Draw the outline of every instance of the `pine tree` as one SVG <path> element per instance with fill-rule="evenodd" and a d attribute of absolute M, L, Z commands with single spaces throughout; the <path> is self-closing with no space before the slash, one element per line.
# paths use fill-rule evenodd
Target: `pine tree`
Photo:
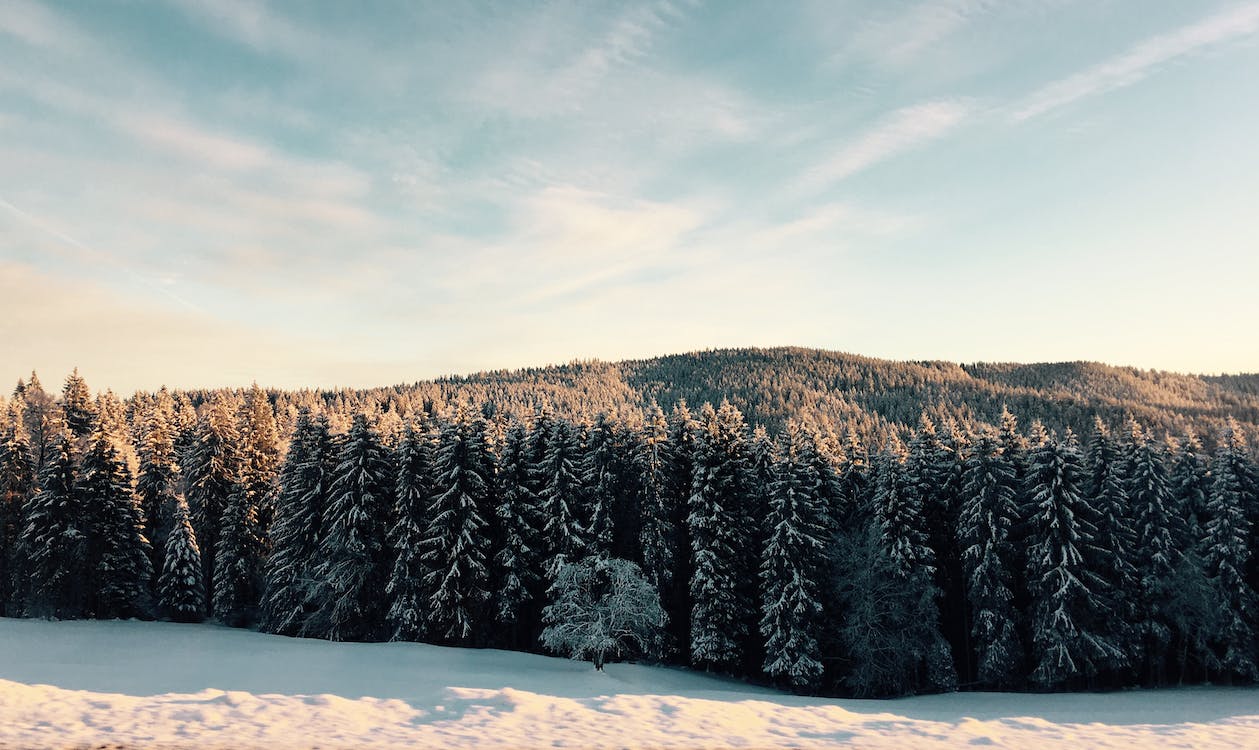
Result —
<path fill-rule="evenodd" d="M 147 617 L 152 613 L 151 592 L 153 573 L 149 540 L 143 535 L 143 520 L 138 498 L 134 495 L 131 473 L 119 447 L 120 438 L 106 430 L 104 420 L 92 434 L 88 450 L 82 459 L 77 490 L 88 510 L 92 525 L 89 531 L 88 558 L 94 569 L 94 615 L 101 619 Z"/>
<path fill-rule="evenodd" d="M 680 400 L 671 410 L 668 419 L 668 438 L 663 451 L 666 496 L 675 539 L 671 587 L 660 590 L 667 617 L 667 648 L 669 653 L 680 656 L 683 661 L 689 658 L 691 627 L 691 613 L 690 584 L 694 572 L 689 519 L 695 456 L 701 428 L 684 401 Z"/>
<path fill-rule="evenodd" d="M 46 457 L 64 425 L 57 407 L 52 397 L 43 389 L 36 372 L 32 371 L 29 381 L 21 389 L 20 397 L 25 409 L 23 418 L 31 449 L 35 475 L 41 477 Z"/>
<path fill-rule="evenodd" d="M 21 582 L 23 558 L 18 549 L 18 540 L 25 526 L 25 509 L 34 491 L 34 466 L 23 418 L 24 406 L 20 397 L 16 397 L 8 404 L 6 413 L 0 423 L 4 426 L 0 433 L 0 616 L 14 616 L 21 611 Z"/>
<path fill-rule="evenodd" d="M 1135 563 L 1137 539 L 1132 517 L 1129 491 L 1127 449 L 1121 450 L 1100 418 L 1095 418 L 1085 457 L 1085 500 L 1095 515 L 1096 531 L 1095 542 L 1104 565 L 1099 573 L 1106 579 L 1113 616 L 1107 618 L 1104 628 L 1107 639 L 1125 649 L 1130 663 L 1137 664 L 1142 657 L 1142 637 L 1138 630 L 1140 589 L 1139 576 Z"/>
<path fill-rule="evenodd" d="M 503 448 L 500 454 L 498 475 L 500 486 L 499 499 L 496 514 L 501 546 L 494 558 L 495 602 L 495 620 L 512 631 L 507 639 L 512 646 L 521 645 L 520 629 L 532 620 L 541 591 L 541 558 L 538 544 L 541 540 L 537 501 L 531 492 L 527 434 L 523 425 L 514 421 L 506 433 Z"/>
<path fill-rule="evenodd" d="M 1014 553 L 1011 542 L 1013 531 L 1019 521 L 1015 473 L 1014 468 L 1001 452 L 997 439 L 990 433 L 980 437 L 964 465 L 962 504 L 957 532 L 962 551 L 962 561 L 971 616 L 971 633 L 978 658 L 976 676 L 980 683 L 1000 689 L 1015 686 L 1022 674 L 1022 648 L 1012 587 Z"/>
<path fill-rule="evenodd" d="M 72 374 L 68 376 L 63 388 L 62 405 L 65 423 L 72 434 L 79 438 L 84 438 L 91 434 L 96 418 L 96 413 L 90 391 L 85 381 L 75 368 Z"/>
<path fill-rule="evenodd" d="M 1256 660 L 1255 593 L 1246 580 L 1245 573 L 1251 554 L 1248 544 L 1254 529 L 1246 512 L 1246 504 L 1253 501 L 1247 497 L 1248 461 L 1245 451 L 1245 444 L 1236 423 L 1230 421 L 1221 435 L 1212 466 L 1213 477 L 1207 509 L 1209 518 L 1206 529 L 1206 563 L 1208 573 L 1224 597 L 1219 603 L 1220 629 L 1215 638 L 1221 666 L 1229 672 L 1251 680 L 1259 679 L 1259 667 Z"/>
<path fill-rule="evenodd" d="M 771 481 L 767 539 L 760 569 L 762 600 L 760 631 L 766 639 L 764 670 L 772 679 L 796 687 L 816 686 L 823 672 L 819 643 L 822 625 L 821 594 L 825 540 L 828 536 L 826 507 L 817 493 L 820 485 L 813 455 L 817 449 L 809 445 L 812 439 L 797 422 L 789 422 L 780 443 Z"/>
<path fill-rule="evenodd" d="M 30 500 L 25 511 L 25 524 L 18 539 L 18 554 L 23 560 L 24 580 L 19 582 L 24 590 L 24 612 L 26 616 L 72 619 L 88 615 L 93 573 L 88 556 L 88 513 L 77 487 L 77 474 L 74 436 L 63 426 L 54 436 L 42 471 L 39 476 L 39 490 Z"/>
<path fill-rule="evenodd" d="M 754 569 L 745 548 L 754 540 L 746 513 L 750 504 L 747 495 L 752 482 L 748 458 L 746 428 L 739 413 L 724 402 L 719 412 L 706 403 L 701 411 L 702 428 L 693 457 L 694 479 L 689 506 L 688 526 L 692 547 L 693 573 L 690 581 L 691 609 L 690 648 L 692 664 L 709 669 L 734 670 L 743 664 L 751 616 L 758 610 L 747 589 L 755 584 Z"/>
<path fill-rule="evenodd" d="M 1175 539 L 1184 535 L 1175 531 L 1177 519 L 1170 511 L 1173 499 L 1164 456 L 1146 431 L 1133 422 L 1131 426 L 1127 468 L 1127 493 L 1131 506 L 1135 532 L 1134 563 L 1139 585 L 1137 589 L 1137 628 L 1143 641 L 1140 651 L 1145 660 L 1147 677 L 1153 684 L 1163 681 L 1164 655 L 1172 639 L 1171 623 L 1164 606 L 1172 594 L 1172 584 L 1182 551 L 1177 547 Z"/>
<path fill-rule="evenodd" d="M 1095 516 L 1082 496 L 1083 466 L 1073 435 L 1063 440 L 1046 440 L 1031 450 L 1026 481 L 1034 512 L 1030 519 L 1029 586 L 1033 600 L 1032 615 L 1033 681 L 1042 686 L 1057 686 L 1093 678 L 1099 671 L 1124 665 L 1127 659 L 1122 649 L 1102 631 L 1109 612 L 1103 597 L 1107 586 L 1096 570 L 1103 552 L 1097 545 Z"/>
<path fill-rule="evenodd" d="M 136 487 L 141 506 L 146 538 L 156 541 L 168 539 L 173 521 L 171 514 L 178 500 L 179 467 L 175 450 L 175 435 L 172 423 L 174 415 L 174 402 L 163 387 L 143 418 L 143 435 L 139 451 L 139 470 Z M 153 564 L 155 570 L 163 570 L 164 547 L 155 542 Z"/>
<path fill-rule="evenodd" d="M 479 426 L 462 410 L 442 428 L 435 463 L 433 499 L 428 509 L 428 524 L 422 544 L 425 587 L 429 592 L 429 623 L 433 633 L 446 642 L 464 644 L 473 643 L 481 619 L 482 609 L 489 596 L 489 561 L 486 553 L 487 519 L 492 511 L 488 506 L 490 461 Z"/>
<path fill-rule="evenodd" d="M 586 488 L 585 497 L 588 509 L 584 515 L 588 522 L 585 534 L 588 553 L 606 557 L 612 554 L 615 515 L 619 489 L 616 462 L 619 448 L 612 424 L 605 414 L 600 414 L 588 432 L 587 444 L 582 456 L 580 474 Z"/>
<path fill-rule="evenodd" d="M 258 520 L 258 511 L 246 484 L 237 483 L 228 497 L 217 526 L 218 535 L 215 551 L 212 584 L 212 610 L 215 617 L 224 624 L 234 627 L 246 627 L 254 621 L 263 581 L 261 567 L 264 542 Z"/>
<path fill-rule="evenodd" d="M 237 490 L 242 492 L 246 501 L 254 507 L 260 536 L 266 537 L 274 512 L 276 481 L 281 461 L 278 433 L 274 412 L 267 395 L 255 382 L 247 394 L 239 419 L 241 447 Z"/>
<path fill-rule="evenodd" d="M 189 509 L 182 497 L 176 497 L 173 502 L 170 530 L 166 539 L 162 573 L 158 578 L 159 609 L 166 617 L 177 622 L 199 622 L 204 619 L 206 598 L 200 552 L 190 520 Z"/>
<path fill-rule="evenodd" d="M 386 587 L 389 606 L 387 617 L 391 641 L 419 641 L 423 636 L 426 628 L 425 615 L 427 604 L 423 584 L 422 542 L 427 523 L 427 505 L 432 494 L 433 462 L 431 439 L 425 426 L 413 422 L 408 424 L 395 451 L 397 476 L 395 488 L 394 525 L 388 535 L 394 563 Z"/>
<path fill-rule="evenodd" d="M 675 511 L 670 504 L 672 499 L 668 485 L 668 426 L 664 413 L 657 404 L 653 404 L 648 412 L 634 460 L 639 479 L 639 506 L 641 515 L 639 539 L 644 573 L 661 594 L 671 590 L 676 563 L 677 539 L 674 525 Z"/>
<path fill-rule="evenodd" d="M 281 481 L 270 531 L 270 551 L 265 564 L 265 587 L 261 626 L 264 631 L 292 636 L 303 632 L 310 609 L 313 570 L 319 562 L 322 516 L 327 505 L 339 448 L 326 416 L 312 417 L 308 408 L 303 407 L 297 418 L 287 456 L 281 472 Z"/>
<path fill-rule="evenodd" d="M 925 514 L 922 506 L 921 479 L 909 471 L 921 471 L 921 466 L 906 465 L 907 454 L 900 440 L 893 436 L 876 461 L 872 508 L 884 553 L 899 581 L 910 595 L 910 602 L 928 602 L 918 607 L 918 613 L 927 617 L 926 638 L 917 645 L 914 654 L 921 677 L 913 682 L 938 690 L 950 690 L 956 688 L 957 676 L 949 648 L 939 628 L 938 589 L 935 584 L 936 563 L 933 551 L 928 543 Z"/>
<path fill-rule="evenodd" d="M 587 524 L 582 521 L 581 510 L 585 503 L 585 483 L 582 474 L 581 445 L 570 423 L 562 418 L 551 421 L 549 436 L 546 441 L 546 452 L 539 467 L 542 483 L 540 502 L 545 525 L 543 530 L 547 545 L 546 565 L 549 571 L 559 556 L 572 560 L 584 556 L 588 548 Z"/>
<path fill-rule="evenodd" d="M 389 567 L 388 551 L 385 542 L 386 520 L 393 502 L 394 469 L 380 436 L 368 423 L 366 415 L 356 414 L 339 455 L 329 497 L 329 505 L 323 523 L 323 537 L 319 550 L 321 562 L 315 575 L 327 589 L 317 621 L 325 625 L 327 637 L 332 640 L 374 640 L 382 638 Z"/>
<path fill-rule="evenodd" d="M 220 394 L 212 399 L 206 411 L 199 419 L 188 450 L 183 458 L 182 473 L 194 531 L 202 552 L 203 578 L 209 586 L 216 586 L 216 559 L 220 541 L 224 512 L 235 487 L 239 463 L 238 434 L 235 422 L 234 406 L 229 399 Z M 208 612 L 214 614 L 213 591 L 209 591 Z"/>

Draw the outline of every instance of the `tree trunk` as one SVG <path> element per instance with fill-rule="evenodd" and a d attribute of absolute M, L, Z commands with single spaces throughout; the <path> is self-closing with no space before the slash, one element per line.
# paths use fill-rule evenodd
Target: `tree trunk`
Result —
<path fill-rule="evenodd" d="M 603 671 L 605 660 L 605 653 L 601 650 L 595 653 L 593 660 L 596 671 Z"/>

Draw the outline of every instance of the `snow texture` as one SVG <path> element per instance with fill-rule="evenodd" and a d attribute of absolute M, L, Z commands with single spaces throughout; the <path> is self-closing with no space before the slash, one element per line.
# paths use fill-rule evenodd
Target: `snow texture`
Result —
<path fill-rule="evenodd" d="M 516 747 L 786 747 L 937 748 L 976 745 L 1011 748 L 1153 747 L 1157 748 L 1259 748 L 1259 690 L 1206 688 L 1049 695 L 963 693 L 885 701 L 838 700 L 796 697 L 678 669 L 615 664 L 598 674 L 586 663 L 511 652 L 449 648 L 407 643 L 363 644 L 294 639 L 208 625 L 126 622 L 58 622 L 0 618 L 0 748 L 257 748 Z"/>

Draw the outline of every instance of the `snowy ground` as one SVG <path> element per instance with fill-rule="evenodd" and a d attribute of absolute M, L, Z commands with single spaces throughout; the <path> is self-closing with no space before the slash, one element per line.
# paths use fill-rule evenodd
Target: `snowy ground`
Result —
<path fill-rule="evenodd" d="M 1095 695 L 956 694 L 880 702 L 797 698 L 681 670 L 616 664 L 600 675 L 585 664 L 531 655 L 404 644 L 337 644 L 277 637 L 217 627 L 133 622 L 49 622 L 0 619 L 0 748 L 336 748 L 471 746 L 516 747 L 803 747 L 837 745 L 867 748 L 991 746 L 1029 748 L 1259 748 L 1259 690 L 1205 688 Z"/>

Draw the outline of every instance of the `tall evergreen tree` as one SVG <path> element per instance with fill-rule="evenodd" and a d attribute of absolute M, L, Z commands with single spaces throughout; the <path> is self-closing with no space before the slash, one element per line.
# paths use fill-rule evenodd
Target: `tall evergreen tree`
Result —
<path fill-rule="evenodd" d="M 1170 619 L 1165 606 L 1172 594 L 1175 572 L 1183 551 L 1176 545 L 1176 539 L 1184 537 L 1174 528 L 1182 521 L 1172 513 L 1173 497 L 1165 459 L 1157 445 L 1145 430 L 1134 422 L 1131 426 L 1126 477 L 1128 495 L 1131 506 L 1135 540 L 1133 561 L 1139 585 L 1137 589 L 1137 629 L 1142 640 L 1140 651 L 1146 664 L 1146 679 L 1155 684 L 1164 680 L 1165 655 L 1173 636 Z"/>
<path fill-rule="evenodd" d="M 1246 512 L 1248 468 L 1244 441 L 1235 423 L 1230 422 L 1221 434 L 1212 466 L 1212 483 L 1207 507 L 1209 520 L 1206 529 L 1206 562 L 1208 573 L 1224 597 L 1219 603 L 1220 629 L 1215 638 L 1221 666 L 1229 672 L 1251 680 L 1259 679 L 1259 666 L 1256 654 L 1256 596 L 1246 579 L 1245 572 L 1251 554 L 1249 543 L 1253 528 Z"/>
<path fill-rule="evenodd" d="M 396 474 L 394 524 L 388 535 L 394 563 L 386 587 L 389 605 L 387 620 L 391 641 L 419 641 L 423 636 L 426 628 L 425 615 L 427 604 L 423 583 L 424 569 L 422 557 L 424 532 L 427 527 L 427 505 L 432 494 L 433 474 L 433 449 L 427 428 L 413 420 L 406 428 L 395 452 Z"/>
<path fill-rule="evenodd" d="M 224 512 L 235 487 L 239 464 L 238 437 L 233 403 L 226 397 L 221 394 L 215 396 L 199 419 L 190 445 L 181 465 L 186 497 L 189 505 L 194 531 L 202 552 L 203 578 L 209 587 L 217 586 L 216 563 Z M 211 589 L 207 612 L 215 614 Z"/>
<path fill-rule="evenodd" d="M 1104 561 L 1104 568 L 1098 572 L 1106 579 L 1112 616 L 1108 617 L 1103 629 L 1108 640 L 1125 649 L 1131 664 L 1139 664 L 1142 657 L 1142 637 L 1138 630 L 1140 590 L 1139 574 L 1135 565 L 1137 538 L 1131 510 L 1128 451 L 1117 443 L 1101 419 L 1095 417 L 1085 456 L 1085 499 L 1095 516 L 1096 531 L 1093 543 L 1100 549 L 1100 560 Z"/>
<path fill-rule="evenodd" d="M 510 631 L 505 639 L 513 646 L 523 645 L 522 633 L 538 618 L 538 603 L 542 594 L 541 557 L 541 520 L 538 516 L 537 498 L 531 493 L 528 437 L 524 426 L 514 421 L 507 431 L 499 458 L 498 478 L 500 487 L 495 515 L 501 544 L 494 558 L 495 602 L 495 620 Z"/>
<path fill-rule="evenodd" d="M 752 538 L 747 510 L 750 502 L 747 494 L 752 483 L 747 451 L 746 427 L 737 411 L 724 402 L 719 412 L 706 403 L 701 412 L 702 427 L 693 457 L 694 476 L 688 521 L 692 549 L 693 573 L 690 581 L 691 609 L 690 648 L 692 664 L 710 669 L 733 670 L 742 665 L 751 616 L 757 609 L 749 595 L 749 578 L 755 579 L 745 548 Z"/>
<path fill-rule="evenodd" d="M 84 379 L 75 368 L 71 375 L 67 377 L 62 393 L 62 407 L 65 424 L 72 434 L 79 438 L 85 438 L 91 434 L 95 422 L 96 414 L 91 393 Z"/>
<path fill-rule="evenodd" d="M 163 570 L 164 545 L 156 542 L 168 539 L 173 522 L 172 514 L 178 501 L 179 477 L 180 470 L 175 450 L 174 403 L 167 390 L 162 388 L 141 419 L 144 423 L 139 453 L 139 468 L 136 490 L 141 506 L 146 538 L 154 541 L 153 567 L 158 571 Z"/>
<path fill-rule="evenodd" d="M 253 506 L 260 534 L 265 537 L 274 513 L 276 482 L 281 461 L 278 430 L 273 409 L 266 393 L 255 382 L 248 392 L 240 416 L 240 444 L 238 486 L 237 491 L 242 493 L 245 501 Z"/>
<path fill-rule="evenodd" d="M 768 532 L 760 569 L 762 600 L 760 631 L 766 639 L 764 670 L 771 678 L 794 687 L 816 686 L 823 673 L 819 642 L 822 626 L 821 600 L 828 518 L 827 509 L 818 492 L 820 486 L 811 438 L 798 423 L 789 422 L 780 442 L 770 489 Z"/>
<path fill-rule="evenodd" d="M 612 423 L 605 414 L 601 413 L 590 427 L 580 469 L 582 479 L 587 489 L 585 496 L 588 509 L 584 516 L 588 521 L 585 535 L 588 553 L 607 557 L 613 553 L 614 520 L 617 512 L 618 494 L 617 455 L 619 447 Z"/>
<path fill-rule="evenodd" d="M 268 632 L 290 635 L 302 633 L 311 608 L 313 571 L 320 562 L 319 551 L 323 515 L 327 507 L 340 447 L 333 436 L 326 415 L 313 416 L 306 407 L 299 412 L 281 476 L 281 480 L 270 531 L 270 551 L 265 564 L 265 585 L 261 627 Z"/>
<path fill-rule="evenodd" d="M 88 535 L 89 562 L 94 566 L 94 587 L 93 612 L 99 618 L 127 618 L 152 616 L 151 592 L 153 573 L 149 540 L 143 534 L 143 520 L 138 498 L 134 494 L 131 472 L 119 447 L 120 437 L 107 431 L 102 421 L 93 434 L 81 464 L 77 490 L 93 524 Z"/>
<path fill-rule="evenodd" d="M 669 487 L 668 446 L 668 425 L 664 413 L 657 404 L 653 404 L 648 411 L 634 460 L 639 479 L 639 506 L 641 515 L 639 539 L 643 573 L 667 602 L 665 592 L 671 590 L 678 552 L 674 519 L 676 515 L 671 503 L 672 498 Z"/>
<path fill-rule="evenodd" d="M 1099 560 L 1104 555 L 1097 545 L 1096 517 L 1082 495 L 1084 476 L 1081 456 L 1070 433 L 1065 440 L 1048 439 L 1031 450 L 1026 481 L 1034 512 L 1029 520 L 1031 542 L 1028 576 L 1033 603 L 1032 613 L 1033 681 L 1042 686 L 1078 684 L 1103 670 L 1121 666 L 1127 661 L 1123 650 L 1104 633 L 1104 625 L 1109 612 L 1105 598 L 1106 583 L 1098 574 Z"/>
<path fill-rule="evenodd" d="M 545 526 L 543 531 L 547 546 L 546 566 L 550 571 L 559 555 L 572 561 L 585 555 L 588 548 L 587 525 L 582 518 L 582 509 L 585 503 L 585 481 L 581 473 L 582 467 L 581 444 L 571 424 L 565 419 L 555 419 L 550 424 L 550 433 L 546 441 L 546 452 L 538 469 L 542 479 L 542 490 L 540 500 Z"/>
<path fill-rule="evenodd" d="M 89 518 L 78 487 L 74 436 L 63 426 L 53 438 L 44 467 L 39 476 L 39 491 L 29 500 L 25 513 L 25 524 L 18 540 L 18 554 L 23 560 L 22 596 L 25 616 L 71 619 L 88 615 L 93 573 L 88 556 Z"/>
<path fill-rule="evenodd" d="M 428 510 L 428 524 L 423 542 L 424 583 L 429 592 L 429 624 L 436 637 L 449 643 L 466 644 L 474 642 L 484 606 L 489 596 L 489 561 L 486 549 L 488 519 L 494 510 L 488 507 L 490 461 L 480 426 L 462 410 L 442 428 L 435 463 L 433 499 Z"/>
<path fill-rule="evenodd" d="M 23 417 L 24 407 L 21 397 L 15 397 L 7 406 L 6 412 L 0 419 L 0 616 L 13 616 L 21 611 L 20 580 L 23 558 L 18 549 L 18 540 L 25 526 L 25 509 L 34 490 L 34 465 Z"/>
<path fill-rule="evenodd" d="M 970 627 L 977 658 L 975 678 L 982 684 L 998 688 L 1011 688 L 1019 682 L 1022 672 L 1022 649 L 1012 587 L 1014 554 L 1011 542 L 1012 533 L 1019 521 L 1015 469 L 1001 452 L 1000 445 L 993 434 L 983 434 L 964 464 L 962 504 L 957 531 L 962 550 L 961 558 L 965 575 L 966 595 L 970 609 Z"/>
<path fill-rule="evenodd" d="M 326 586 L 327 598 L 323 603 L 317 622 L 326 624 L 326 636 L 332 640 L 376 640 L 382 636 L 389 569 L 388 551 L 385 542 L 386 521 L 393 502 L 394 473 L 389 454 L 379 435 L 368 423 L 365 415 L 357 414 L 340 452 L 331 488 L 319 551 L 321 562 L 315 576 Z"/>
<path fill-rule="evenodd" d="M 177 497 L 173 500 L 170 529 L 166 539 L 162 570 L 158 580 L 159 608 L 163 615 L 177 622 L 199 622 L 204 619 L 206 598 L 200 552 L 190 520 L 189 508 L 182 497 Z"/>

